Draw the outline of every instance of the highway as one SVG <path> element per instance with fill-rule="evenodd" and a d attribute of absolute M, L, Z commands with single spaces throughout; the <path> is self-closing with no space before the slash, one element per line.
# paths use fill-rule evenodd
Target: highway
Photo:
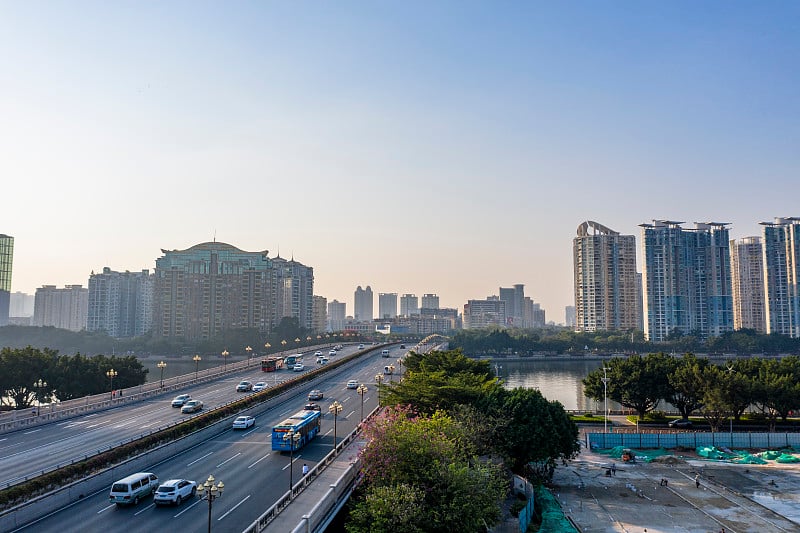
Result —
<path fill-rule="evenodd" d="M 394 346 L 389 359 L 380 356 L 380 348 L 358 360 L 352 370 L 330 371 L 317 386 L 299 386 L 296 392 L 257 417 L 255 428 L 243 431 L 228 430 L 198 446 L 145 469 L 156 474 L 161 482 L 173 478 L 187 478 L 202 483 L 210 475 L 225 485 L 224 496 L 214 501 L 212 510 L 213 532 L 240 532 L 275 502 L 289 487 L 289 455 L 271 451 L 269 440 L 272 426 L 304 407 L 310 388 L 323 390 L 324 399 L 320 401 L 323 417 L 320 436 L 295 454 L 292 475 L 294 483 L 300 479 L 303 463 L 312 466 L 329 452 L 333 445 L 333 418 L 327 408 L 334 399 L 345 407 L 337 419 L 337 434 L 340 438 L 355 428 L 360 420 L 361 398 L 356 391 L 346 389 L 346 382 L 352 378 L 368 385 L 369 389 L 363 400 L 365 414 L 377 406 L 377 394 L 374 384 L 376 374 L 381 374 L 385 365 L 395 363 L 407 350 Z M 179 507 L 155 508 L 150 497 L 137 506 L 121 508 L 108 504 L 108 487 L 66 508 L 53 510 L 52 514 L 17 531 L 56 532 L 85 530 L 111 532 L 149 531 L 155 528 L 178 528 L 189 531 L 205 530 L 208 520 L 208 503 L 197 499 L 185 502 Z M 37 431 L 4 436 L 2 466 L 5 478 L 5 464 L 13 464 L 19 472 L 17 461 L 25 462 L 33 455 L 58 451 L 81 442 L 90 449 L 96 447 L 95 439 L 118 439 L 126 430 L 138 434 L 145 425 L 159 424 L 182 417 L 170 404 L 170 397 L 87 416 Z M 262 374 L 258 368 L 185 391 L 204 401 L 206 408 L 224 404 L 237 397 L 235 387 L 239 380 L 247 379 L 253 382 L 272 379 L 274 374 Z M 288 379 L 293 373 L 284 369 L 275 375 Z M 16 452 L 5 446 L 10 440 Z"/>
<path fill-rule="evenodd" d="M 21 431 L 0 435 L 0 487 L 5 488 L 58 466 L 62 466 L 161 428 L 168 427 L 197 414 L 182 414 L 178 408 L 172 408 L 170 402 L 177 393 L 188 393 L 204 402 L 204 411 L 223 405 L 245 395 L 235 392 L 235 385 L 244 378 L 252 382 L 265 381 L 271 386 L 301 374 L 285 370 L 274 373 L 262 373 L 259 367 L 253 366 L 249 370 L 226 375 L 224 379 L 194 385 L 143 401 L 123 404 L 117 407 L 63 420 Z M 308 369 L 315 369 L 313 352 L 304 354 Z M 339 358 L 357 351 L 355 345 L 342 349 Z"/>

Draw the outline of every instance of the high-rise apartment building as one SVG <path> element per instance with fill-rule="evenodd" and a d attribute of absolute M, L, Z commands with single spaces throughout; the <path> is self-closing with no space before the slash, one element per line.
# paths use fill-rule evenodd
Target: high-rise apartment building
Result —
<path fill-rule="evenodd" d="M 59 289 L 52 285 L 46 285 L 36 290 L 32 326 L 48 326 L 75 331 L 80 331 L 86 329 L 88 313 L 88 290 L 80 285 L 66 285 L 63 289 Z"/>
<path fill-rule="evenodd" d="M 8 324 L 10 305 L 11 284 L 13 259 L 14 239 L 11 235 L 0 234 L 0 327 Z"/>
<path fill-rule="evenodd" d="M 424 294 L 421 299 L 421 309 L 439 309 L 440 305 L 439 298 L 437 294 L 428 293 L 430 294 Z"/>
<path fill-rule="evenodd" d="M 379 319 L 389 319 L 397 317 L 397 293 L 379 293 Z"/>
<path fill-rule="evenodd" d="M 293 317 L 298 319 L 300 327 L 310 329 L 313 321 L 313 285 L 314 281 L 313 268 L 305 266 L 293 259 L 289 260 L 278 257 L 272 260 L 274 277 L 273 285 L 275 296 L 277 320 L 273 322 L 273 327 L 277 325 L 282 317 Z"/>
<path fill-rule="evenodd" d="M 406 317 L 420 314 L 419 307 L 419 301 L 417 296 L 413 294 L 405 294 L 400 297 L 400 315 Z"/>
<path fill-rule="evenodd" d="M 87 331 L 103 331 L 114 338 L 125 338 L 143 336 L 151 330 L 153 322 L 153 301 L 154 277 L 146 269 L 139 272 L 114 272 L 108 267 L 104 267 L 102 273 L 91 273 L 88 285 L 88 310 Z"/>
<path fill-rule="evenodd" d="M 565 306 L 565 326 L 568 328 L 575 328 L 576 324 L 576 310 L 575 306 Z"/>
<path fill-rule="evenodd" d="M 499 287 L 499 299 L 505 302 L 505 309 L 507 325 L 510 326 L 522 328 L 526 327 L 525 321 L 524 294 L 524 285 L 520 284 L 516 284 L 510 288 Z"/>
<path fill-rule="evenodd" d="M 638 327 L 637 304 L 636 252 L 635 237 L 631 235 L 622 235 L 594 221 L 585 221 L 577 227 L 577 235 L 573 240 L 574 285 L 575 305 L 575 331 L 593 332 L 602 330 L 614 331 L 634 329 Z"/>
<path fill-rule="evenodd" d="M 284 316 L 295 316 L 302 327 L 310 327 L 312 319 L 313 273 L 298 263 L 279 258 L 269 259 L 267 251 L 247 252 L 225 243 L 217 242 L 206 242 L 184 250 L 162 250 L 163 256 L 156 260 L 154 302 L 154 332 L 157 337 L 184 339 L 191 341 L 211 339 L 228 329 L 253 328 L 268 335 Z"/>
<path fill-rule="evenodd" d="M 337 332 L 345 330 L 346 316 L 346 304 L 335 299 L 328 303 L 328 330 L 332 332 Z"/>
<path fill-rule="evenodd" d="M 313 332 L 318 334 L 323 333 L 327 330 L 327 299 L 322 296 L 314 295 L 312 301 L 313 312 L 312 329 Z"/>
<path fill-rule="evenodd" d="M 523 301 L 524 314 L 523 323 L 521 327 L 526 328 L 543 328 L 546 324 L 545 310 L 541 308 L 540 304 L 535 302 L 530 298 L 526 296 Z"/>
<path fill-rule="evenodd" d="M 366 286 L 364 290 L 359 285 L 355 291 L 354 300 L 354 317 L 355 321 L 372 321 L 374 317 L 373 310 L 373 292 L 370 286 Z"/>
<path fill-rule="evenodd" d="M 10 294 L 10 300 L 9 317 L 32 317 L 34 309 L 34 295 L 24 293 L 19 291 L 16 291 Z"/>
<path fill-rule="evenodd" d="M 734 321 L 734 329 L 752 329 L 761 333 L 766 333 L 766 307 L 765 303 L 763 247 L 760 238 L 755 236 L 741 238 L 738 242 L 733 239 L 730 243 Z"/>
<path fill-rule="evenodd" d="M 661 342 L 674 333 L 685 335 L 696 335 L 702 339 L 723 334 L 733 330 L 733 309 L 730 258 L 729 234 L 726 223 L 709 222 L 696 224 L 695 229 L 685 229 L 681 227 L 682 222 L 654 220 L 652 224 L 641 224 L 644 264 L 643 276 L 645 301 L 645 334 L 649 341 Z"/>
<path fill-rule="evenodd" d="M 506 320 L 505 301 L 501 300 L 497 297 L 490 297 L 484 300 L 470 300 L 464 305 L 463 318 L 463 329 L 469 329 L 482 328 L 490 326 L 506 326 Z"/>
<path fill-rule="evenodd" d="M 773 222 L 762 222 L 764 277 L 766 304 L 766 315 L 765 319 L 767 333 L 775 333 L 795 338 L 800 337 L 800 217 L 787 217 L 785 218 L 775 218 Z"/>

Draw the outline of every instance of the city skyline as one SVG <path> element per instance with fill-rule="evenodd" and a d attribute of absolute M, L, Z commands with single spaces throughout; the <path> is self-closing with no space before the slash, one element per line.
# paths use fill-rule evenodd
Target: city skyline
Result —
<path fill-rule="evenodd" d="M 181 249 L 212 240 L 297 260 L 314 268 L 316 294 L 343 302 L 352 315 L 354 288 L 371 286 L 375 293 L 438 293 L 441 307 L 457 308 L 517 283 L 557 323 L 574 300 L 572 245 L 576 226 L 589 219 L 641 240 L 637 227 L 654 219 L 730 222 L 730 239 L 760 235 L 760 222 L 798 215 L 793 197 L 799 160 L 798 36 L 791 25 L 800 13 L 798 4 L 673 3 L 666 5 L 562 3 L 555 5 L 455 3 L 297 5 L 236 4 L 236 8 L 175 2 L 159 5 L 51 2 L 46 5 L 6 4 L 0 9 L 0 43 L 11 52 L 0 59 L 7 79 L 0 88 L 4 120 L 0 128 L 4 201 L 0 232 L 15 237 L 11 291 L 32 294 L 42 285 L 86 285 L 90 272 L 154 269 L 160 249 Z"/>

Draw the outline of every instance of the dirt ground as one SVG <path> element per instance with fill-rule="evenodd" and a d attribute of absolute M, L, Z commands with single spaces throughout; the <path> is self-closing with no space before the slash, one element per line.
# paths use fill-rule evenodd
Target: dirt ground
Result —
<path fill-rule="evenodd" d="M 760 532 L 800 532 L 800 466 L 770 462 L 766 465 L 741 465 L 701 459 L 693 453 L 662 457 L 653 462 L 624 463 L 584 449 L 579 456 L 565 467 L 560 465 L 555 472 L 553 492 L 560 502 L 565 513 L 584 532 L 704 532 L 719 533 Z M 607 476 L 607 472 L 613 461 L 616 467 L 616 475 Z"/>

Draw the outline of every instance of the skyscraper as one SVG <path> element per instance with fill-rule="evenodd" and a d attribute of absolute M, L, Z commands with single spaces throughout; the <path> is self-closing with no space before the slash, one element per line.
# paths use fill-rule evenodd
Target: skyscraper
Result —
<path fill-rule="evenodd" d="M 384 319 L 397 317 L 397 293 L 379 293 L 379 318 Z"/>
<path fill-rule="evenodd" d="M 637 282 L 635 237 L 631 235 L 622 235 L 594 221 L 586 221 L 579 225 L 573 243 L 575 310 L 575 330 L 591 332 L 602 330 L 610 331 L 634 329 L 638 327 Z"/>
<path fill-rule="evenodd" d="M 90 275 L 88 286 L 88 310 L 87 331 L 104 331 L 109 335 L 116 338 L 122 338 L 142 336 L 151 331 L 153 320 L 153 300 L 154 278 L 146 269 L 139 272 L 116 272 L 105 266 L 102 273 Z"/>
<path fill-rule="evenodd" d="M 428 293 L 423 295 L 421 299 L 421 309 L 439 309 L 440 305 L 439 298 L 437 294 Z"/>
<path fill-rule="evenodd" d="M 278 277 L 266 250 L 259 252 L 246 252 L 222 242 L 206 242 L 184 250 L 162 250 L 163 256 L 156 260 L 154 302 L 154 333 L 156 337 L 183 339 L 190 341 L 212 339 L 226 329 L 253 328 L 268 334 L 276 324 L 278 319 L 276 299 L 293 293 L 293 287 L 277 289 L 275 282 L 288 280 L 284 272 Z"/>
<path fill-rule="evenodd" d="M 366 286 L 366 289 L 362 289 L 359 285 L 355 291 L 354 300 L 354 319 L 357 321 L 372 321 L 374 317 L 373 312 L 373 293 L 370 286 Z"/>
<path fill-rule="evenodd" d="M 327 329 L 327 300 L 324 296 L 313 295 L 313 314 L 312 331 L 317 334 L 324 333 Z"/>
<path fill-rule="evenodd" d="M 346 304 L 335 299 L 328 303 L 328 330 L 332 332 L 337 332 L 345 330 L 346 314 Z"/>
<path fill-rule="evenodd" d="M 484 328 L 488 326 L 506 326 L 506 321 L 505 302 L 496 296 L 481 300 L 470 300 L 464 305 L 463 318 L 463 328 L 467 329 Z"/>
<path fill-rule="evenodd" d="M 400 315 L 403 316 L 420 315 L 418 302 L 419 301 L 417 296 L 413 294 L 405 294 L 400 297 Z"/>
<path fill-rule="evenodd" d="M 88 290 L 80 285 L 66 285 L 63 289 L 59 289 L 52 285 L 46 285 L 36 290 L 35 296 L 34 313 L 32 325 L 37 326 L 52 326 L 57 328 L 78 331 L 86 329 L 88 312 Z"/>
<path fill-rule="evenodd" d="M 660 342 L 665 340 L 672 334 L 695 335 L 701 339 L 719 335 L 733 330 L 733 311 L 729 240 L 727 224 L 714 222 L 696 223 L 695 229 L 683 229 L 680 222 L 661 220 L 654 220 L 652 224 L 641 224 L 642 232 L 644 267 L 643 277 L 645 301 L 645 334 L 649 341 Z"/>
<path fill-rule="evenodd" d="M 14 237 L 0 233 L 0 327 L 8 324 L 10 303 L 10 297 L 13 259 Z"/>
<path fill-rule="evenodd" d="M 766 301 L 766 323 L 767 333 L 777 333 L 795 338 L 800 337 L 800 217 L 788 217 L 786 218 L 775 218 L 773 222 L 762 222 L 763 232 L 763 247 L 764 277 Z"/>
<path fill-rule="evenodd" d="M 314 281 L 313 268 L 305 266 L 293 259 L 289 260 L 278 257 L 273 260 L 273 287 L 275 291 L 276 313 L 276 318 L 273 322 L 273 327 L 277 325 L 283 317 L 293 317 L 298 319 L 299 327 L 311 329 L 313 320 L 313 285 Z"/>
<path fill-rule="evenodd" d="M 766 333 L 766 317 L 764 283 L 764 271 L 763 250 L 761 239 L 755 236 L 741 238 L 738 242 L 733 239 L 730 244 L 734 314 L 734 329 L 752 329 L 762 333 Z"/>
<path fill-rule="evenodd" d="M 499 299 L 505 303 L 505 310 L 507 325 L 521 328 L 526 327 L 525 320 L 525 316 L 524 301 L 525 297 L 523 284 L 516 284 L 511 288 L 499 287 Z"/>

